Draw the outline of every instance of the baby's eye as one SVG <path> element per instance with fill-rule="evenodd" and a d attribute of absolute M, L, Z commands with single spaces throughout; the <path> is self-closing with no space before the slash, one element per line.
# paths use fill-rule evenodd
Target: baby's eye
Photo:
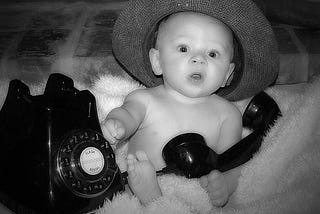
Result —
<path fill-rule="evenodd" d="M 188 50 L 187 46 L 184 45 L 180 45 L 178 48 L 179 51 L 184 53 L 187 52 L 188 52 Z"/>
<path fill-rule="evenodd" d="M 212 58 L 213 58 L 217 57 L 218 53 L 215 51 L 211 51 L 207 54 Z"/>

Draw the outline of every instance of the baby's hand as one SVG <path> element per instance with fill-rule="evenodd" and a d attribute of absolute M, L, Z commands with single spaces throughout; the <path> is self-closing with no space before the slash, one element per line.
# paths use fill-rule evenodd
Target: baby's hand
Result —
<path fill-rule="evenodd" d="M 214 170 L 210 172 L 210 174 L 203 176 L 200 179 L 200 184 L 203 188 L 207 190 L 212 203 L 215 206 L 224 206 L 227 202 L 229 198 L 228 185 L 222 173 L 216 170 Z"/>
<path fill-rule="evenodd" d="M 125 128 L 123 124 L 119 120 L 113 119 L 109 119 L 102 122 L 102 130 L 105 138 L 113 145 L 117 143 L 124 138 L 125 134 Z"/>

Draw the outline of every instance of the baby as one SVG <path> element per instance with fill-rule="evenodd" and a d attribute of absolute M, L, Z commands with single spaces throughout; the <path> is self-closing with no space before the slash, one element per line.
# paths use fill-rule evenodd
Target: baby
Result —
<path fill-rule="evenodd" d="M 155 75 L 162 75 L 163 84 L 155 87 L 135 90 L 126 97 L 122 106 L 111 111 L 103 122 L 102 128 L 106 138 L 112 145 L 128 139 L 128 179 L 130 188 L 143 204 L 147 204 L 162 195 L 156 176 L 156 170 L 160 170 L 166 166 L 162 156 L 162 149 L 169 140 L 180 134 L 191 132 L 201 134 L 205 139 L 208 146 L 219 154 L 225 151 L 241 139 L 242 123 L 241 113 L 233 104 L 214 93 L 220 88 L 225 86 L 232 76 L 235 66 L 233 62 L 233 35 L 231 30 L 219 20 L 201 13 L 191 12 L 177 12 L 162 20 L 157 33 L 156 47 L 150 49 L 149 56 L 153 71 Z M 222 206 L 226 203 L 230 195 L 235 189 L 236 185 L 234 185 L 238 173 L 221 173 L 215 170 L 208 175 L 200 178 L 201 185 L 208 190 L 213 205 Z"/>

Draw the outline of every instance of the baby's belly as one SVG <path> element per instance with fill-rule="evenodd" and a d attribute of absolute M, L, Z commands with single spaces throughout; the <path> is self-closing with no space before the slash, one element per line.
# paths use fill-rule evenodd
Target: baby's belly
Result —
<path fill-rule="evenodd" d="M 130 140 L 128 146 L 128 153 L 135 154 L 137 150 L 138 151 L 140 150 L 145 152 L 152 163 L 156 170 L 160 170 L 166 166 L 162 156 L 162 150 L 164 146 L 167 142 L 162 138 L 155 136 L 135 134 Z"/>
<path fill-rule="evenodd" d="M 146 128 L 138 129 L 136 133 L 132 136 L 129 142 L 128 149 L 128 153 L 135 154 L 139 150 L 145 151 L 148 157 L 156 169 L 156 170 L 160 170 L 166 166 L 166 165 L 162 156 L 162 151 L 165 145 L 172 139 L 177 136 L 181 134 L 194 132 L 200 134 L 205 138 L 208 145 L 214 150 L 214 145 L 207 142 L 216 142 L 219 135 L 218 129 L 214 124 L 218 123 L 214 123 L 206 126 L 199 126 L 197 122 L 191 123 L 185 126 L 171 121 L 166 123 L 157 123 L 156 122 L 157 126 L 149 126 Z"/>

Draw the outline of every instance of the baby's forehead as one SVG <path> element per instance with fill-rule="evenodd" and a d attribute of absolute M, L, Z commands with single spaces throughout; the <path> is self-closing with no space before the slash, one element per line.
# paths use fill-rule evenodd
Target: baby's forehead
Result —
<path fill-rule="evenodd" d="M 189 26 L 196 26 L 208 30 L 213 29 L 214 32 L 221 32 L 216 34 L 228 39 L 227 40 L 231 45 L 232 49 L 233 38 L 233 34 L 231 29 L 221 21 L 218 19 L 199 12 L 192 12 L 189 11 L 185 12 L 178 12 L 170 15 L 161 20 L 159 24 L 158 29 L 155 33 L 155 46 L 157 47 L 161 42 L 164 38 L 168 38 L 177 32 L 183 32 L 187 29 L 190 29 Z M 192 27 L 192 31 L 197 30 Z"/>

